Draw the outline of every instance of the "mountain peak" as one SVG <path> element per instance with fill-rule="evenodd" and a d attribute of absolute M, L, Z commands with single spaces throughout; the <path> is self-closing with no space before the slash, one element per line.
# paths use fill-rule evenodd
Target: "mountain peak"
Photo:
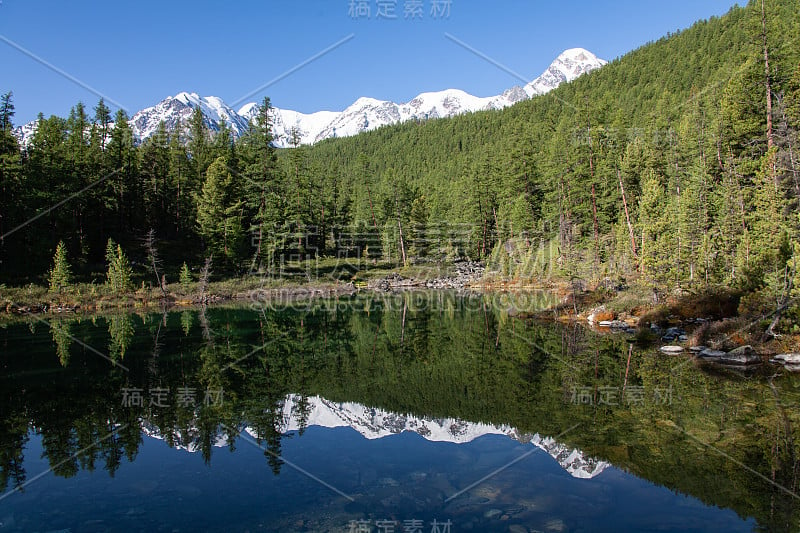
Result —
<path fill-rule="evenodd" d="M 601 60 L 593 53 L 583 48 L 572 48 L 564 51 L 558 56 L 557 60 L 567 60 L 591 62 L 601 62 L 605 64 L 605 61 Z"/>
<path fill-rule="evenodd" d="M 525 92 L 531 97 L 545 94 L 563 83 L 573 81 L 582 75 L 602 67 L 608 63 L 591 52 L 582 48 L 572 48 L 564 51 L 555 59 L 544 73 L 525 87 Z"/>
<path fill-rule="evenodd" d="M 327 138 L 351 136 L 386 125 L 412 120 L 425 120 L 449 117 L 469 112 L 502 109 L 525 99 L 544 94 L 565 82 L 569 82 L 586 73 L 603 66 L 607 63 L 584 48 L 572 48 L 561 53 L 541 76 L 523 88 L 514 87 L 497 96 L 477 97 L 455 88 L 434 92 L 424 92 L 404 104 L 367 97 L 359 98 L 342 112 L 323 111 L 307 114 L 276 108 L 273 112 L 274 143 L 278 147 L 290 146 L 291 132 L 295 129 L 300 132 L 302 144 L 312 144 Z M 221 98 L 214 96 L 203 97 L 193 92 L 181 92 L 134 114 L 130 121 L 137 140 L 142 141 L 155 134 L 161 121 L 169 132 L 180 126 L 185 130 L 195 109 L 200 109 L 206 124 L 212 132 L 218 131 L 221 123 L 225 123 L 237 138 L 249 129 L 249 122 L 257 113 L 258 103 L 246 103 L 237 111 L 228 106 Z M 16 129 L 15 133 L 24 145 L 35 131 L 35 122 Z"/>

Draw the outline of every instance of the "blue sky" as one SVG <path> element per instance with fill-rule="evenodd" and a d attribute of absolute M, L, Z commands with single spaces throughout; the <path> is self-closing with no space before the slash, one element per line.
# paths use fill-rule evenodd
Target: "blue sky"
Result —
<path fill-rule="evenodd" d="M 352 18 L 349 0 L 255 0 L 234 3 L 172 0 L 124 2 L 1 0 L 0 5 L 0 92 L 14 91 L 17 125 L 34 119 L 38 113 L 65 115 L 78 100 L 93 108 L 99 96 L 47 68 L 7 43 L 8 39 L 133 112 L 182 91 L 218 96 L 230 104 L 350 35 L 350 40 L 245 101 L 254 101 L 270 95 L 275 106 L 305 112 L 344 109 L 361 95 L 405 103 L 421 92 L 458 88 L 479 96 L 496 95 L 520 81 L 444 37 L 448 33 L 530 80 L 539 75 L 562 50 L 581 46 L 609 61 L 669 32 L 688 27 L 696 20 L 725 14 L 736 2 L 729 0 L 672 0 L 665 2 L 618 0 L 613 2 L 521 0 L 451 0 L 449 17 L 432 17 L 433 0 L 368 0 L 370 17 Z M 396 20 L 376 19 L 379 1 L 395 5 Z M 405 19 L 406 3 L 421 2 L 422 18 Z"/>

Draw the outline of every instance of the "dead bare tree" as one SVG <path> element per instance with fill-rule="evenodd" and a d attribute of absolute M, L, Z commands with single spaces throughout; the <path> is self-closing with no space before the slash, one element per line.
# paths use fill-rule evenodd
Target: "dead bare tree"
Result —
<path fill-rule="evenodd" d="M 156 244 L 156 239 L 155 230 L 151 228 L 148 232 L 144 240 L 144 244 L 147 255 L 147 259 L 150 264 L 156 279 L 156 283 L 160 289 L 163 297 L 166 298 L 168 294 L 166 288 L 166 281 L 164 276 L 160 275 L 159 270 L 161 263 Z"/>
<path fill-rule="evenodd" d="M 211 273 L 211 268 L 213 260 L 213 254 L 206 258 L 204 265 L 201 270 L 199 279 L 200 295 L 201 301 L 205 301 L 206 296 L 206 292 L 208 287 L 209 278 Z"/>

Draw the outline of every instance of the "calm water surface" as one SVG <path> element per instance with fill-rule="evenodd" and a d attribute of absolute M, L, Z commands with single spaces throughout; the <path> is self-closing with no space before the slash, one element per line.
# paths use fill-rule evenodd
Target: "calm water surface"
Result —
<path fill-rule="evenodd" d="M 390 296 L 361 296 L 280 307 L 223 308 L 85 318 L 59 317 L 4 326 L 0 334 L 0 531 L 512 531 L 793 531 L 800 527 L 797 487 L 800 380 L 765 369 L 750 375 L 699 367 L 686 356 L 668 356 L 630 346 L 630 337 L 591 332 L 581 327 L 536 323 L 522 318 L 525 312 L 552 304 L 549 295 L 485 297 L 440 293 L 413 293 Z"/>

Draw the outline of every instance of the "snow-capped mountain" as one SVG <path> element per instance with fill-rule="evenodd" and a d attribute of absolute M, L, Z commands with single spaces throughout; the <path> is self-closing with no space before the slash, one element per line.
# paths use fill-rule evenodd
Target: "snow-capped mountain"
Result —
<path fill-rule="evenodd" d="M 331 111 L 322 111 L 306 114 L 295 111 L 275 108 L 272 113 L 273 127 L 273 134 L 276 146 L 285 147 L 292 145 L 293 130 L 296 130 L 301 144 L 311 144 L 327 126 L 338 117 L 340 113 Z M 239 109 L 238 114 L 248 122 L 256 117 L 259 110 L 259 103 L 247 103 Z"/>
<path fill-rule="evenodd" d="M 159 123 L 163 121 L 167 131 L 174 131 L 179 122 L 184 129 L 189 125 L 189 121 L 196 107 L 201 109 L 205 124 L 213 131 L 217 131 L 220 122 L 224 121 L 237 137 L 247 131 L 249 120 L 241 116 L 217 97 L 201 97 L 194 93 L 182 92 L 175 96 L 166 98 L 155 106 L 144 109 L 134 114 L 130 121 L 135 135 L 139 140 L 143 140 L 154 134 L 157 130 Z"/>
<path fill-rule="evenodd" d="M 464 444 L 486 435 L 503 435 L 523 443 L 529 443 L 549 454 L 573 477 L 583 479 L 595 478 L 611 464 L 584 455 L 581 451 L 567 446 L 550 437 L 544 437 L 537 434 L 520 434 L 515 428 L 505 425 L 500 426 L 468 422 L 461 419 L 420 417 L 405 415 L 367 407 L 356 403 L 336 403 L 320 397 L 307 398 L 306 417 L 301 416 L 300 396 L 290 395 L 284 399 L 282 413 L 283 426 L 277 429 L 282 433 L 297 431 L 304 427 L 318 426 L 327 428 L 350 427 L 367 439 L 373 440 L 406 432 L 416 432 L 428 441 Z M 175 448 L 194 452 L 199 450 L 199 431 L 189 434 L 185 442 L 181 440 L 177 431 Z M 153 426 L 143 424 L 143 432 L 153 438 L 164 439 Z M 219 436 L 214 444 L 217 448 L 227 446 L 227 441 L 224 436 Z M 247 426 L 244 431 L 256 439 L 256 432 Z"/>
<path fill-rule="evenodd" d="M 597 69 L 605 65 L 607 61 L 598 58 L 590 52 L 581 48 L 572 48 L 561 53 L 542 75 L 524 87 L 524 91 L 530 97 L 544 94 L 558 87 L 561 83 L 573 81 L 582 75 Z"/>
<path fill-rule="evenodd" d="M 504 108 L 529 98 L 547 93 L 565 82 L 570 82 L 582 75 L 602 67 L 606 62 L 585 49 L 575 48 L 567 50 L 558 56 L 543 74 L 524 87 L 515 86 L 496 96 L 477 97 L 457 89 L 423 93 L 406 103 L 397 103 L 364 97 L 360 98 L 342 112 L 324 111 L 308 114 L 277 108 L 273 112 L 273 131 L 276 147 L 291 147 L 295 133 L 301 144 L 312 144 L 328 138 L 350 136 L 384 126 L 411 120 L 425 120 L 455 116 L 463 113 Z M 258 111 L 258 103 L 247 103 L 236 112 L 217 96 L 202 97 L 195 93 L 182 92 L 134 114 L 130 121 L 136 138 L 142 141 L 153 135 L 162 121 L 170 132 L 180 123 L 186 129 L 194 109 L 200 107 L 209 130 L 218 131 L 220 121 L 224 121 L 236 137 L 244 133 Z M 27 144 L 37 125 L 33 122 L 15 129 L 15 133 L 22 143 Z"/>

